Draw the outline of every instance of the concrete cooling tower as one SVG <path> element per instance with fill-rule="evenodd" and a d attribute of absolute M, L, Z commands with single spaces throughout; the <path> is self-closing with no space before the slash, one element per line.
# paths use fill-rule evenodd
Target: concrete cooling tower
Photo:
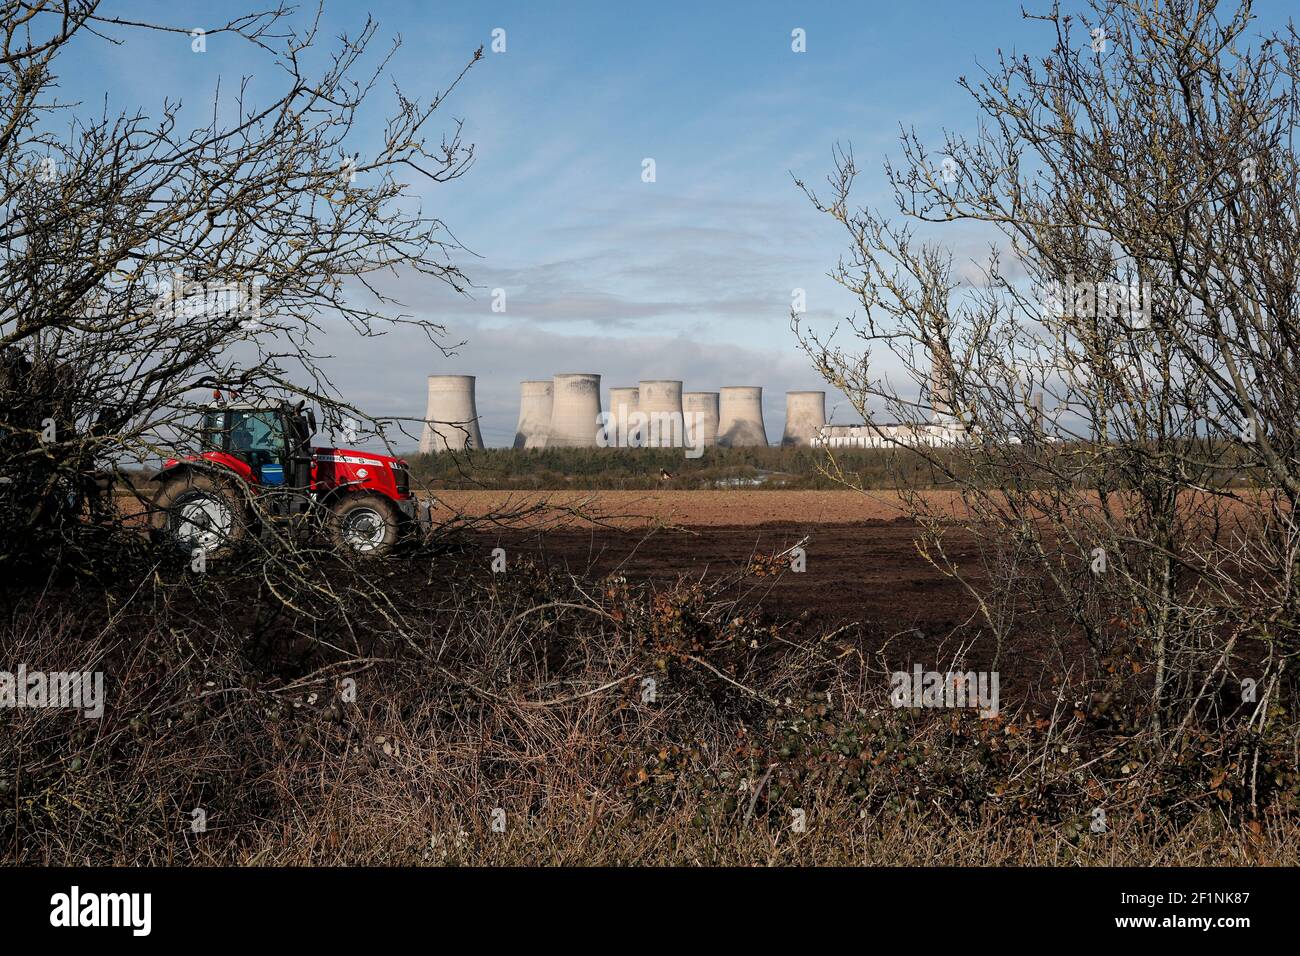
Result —
<path fill-rule="evenodd" d="M 427 402 L 424 428 L 419 448 L 420 453 L 481 449 L 483 445 L 475 402 L 475 375 L 429 375 L 427 382 Z"/>
<path fill-rule="evenodd" d="M 713 447 L 717 444 L 719 420 L 719 392 L 688 392 L 683 395 L 683 408 L 686 420 L 686 443 L 688 447 Z"/>
<path fill-rule="evenodd" d="M 755 386 L 731 386 L 721 388 L 719 395 L 719 420 L 717 444 L 722 447 L 768 447 L 762 412 L 762 388 Z"/>
<path fill-rule="evenodd" d="M 601 413 L 600 388 L 600 375 L 588 373 L 564 373 L 553 376 L 553 402 L 547 447 L 595 447 L 600 426 L 599 417 Z"/>
<path fill-rule="evenodd" d="M 682 447 L 684 443 L 683 406 L 683 383 L 679 380 L 644 380 L 639 383 L 639 409 L 643 423 L 642 447 Z"/>
<path fill-rule="evenodd" d="M 610 422 L 607 430 L 610 445 L 620 447 L 639 443 L 634 431 L 637 424 L 635 419 L 639 408 L 639 389 L 635 387 L 610 388 L 609 397 Z"/>
<path fill-rule="evenodd" d="M 826 424 L 824 391 L 788 391 L 786 395 L 786 415 L 785 426 L 781 444 L 785 446 L 811 446 L 815 437 L 819 435 L 822 427 Z"/>
<path fill-rule="evenodd" d="M 553 396 L 553 384 L 550 380 L 521 382 L 520 391 L 520 411 L 513 446 L 515 448 L 541 448 L 545 446 L 549 431 L 552 414 Z"/>

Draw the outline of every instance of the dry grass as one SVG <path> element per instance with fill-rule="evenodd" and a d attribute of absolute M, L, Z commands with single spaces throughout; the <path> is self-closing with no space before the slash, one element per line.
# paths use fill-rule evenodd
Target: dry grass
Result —
<path fill-rule="evenodd" d="M 1253 809 L 1241 760 L 1244 739 L 1230 726 L 1203 728 L 1195 746 L 1169 760 L 1087 708 L 1042 715 L 1013 709 L 988 722 L 968 713 L 895 711 L 885 701 L 887 679 L 855 647 L 855 634 L 812 634 L 774 628 L 756 609 L 737 606 L 692 583 L 658 592 L 619 581 L 553 579 L 530 567 L 436 591 L 408 564 L 328 569 L 335 595 L 382 588 L 386 617 L 360 607 L 349 620 L 308 620 L 309 606 L 272 608 L 272 591 L 232 570 L 197 583 L 164 571 L 140 588 L 111 595 L 24 595 L 3 629 L 4 659 L 46 669 L 100 668 L 107 674 L 108 709 L 99 722 L 50 710 L 0 711 L 0 847 L 17 864 L 583 864 L 1296 865 L 1295 771 L 1289 737 L 1271 730 L 1257 750 L 1280 782 L 1260 790 Z M 1105 832 L 1093 832 L 1088 821 L 1095 806 L 1110 807 Z M 194 809 L 206 812 L 206 831 L 192 832 Z M 655 701 L 643 700 L 644 678 L 655 680 Z"/>

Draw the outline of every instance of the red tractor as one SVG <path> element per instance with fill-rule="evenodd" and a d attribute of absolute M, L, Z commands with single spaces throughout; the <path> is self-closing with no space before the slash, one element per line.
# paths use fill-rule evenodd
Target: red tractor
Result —
<path fill-rule="evenodd" d="M 429 514 L 410 491 L 407 461 L 366 451 L 310 445 L 316 426 L 314 413 L 303 405 L 225 403 L 218 398 L 204 413 L 201 455 L 167 460 L 155 480 L 160 486 L 153 500 L 152 528 L 188 550 L 200 549 L 214 556 L 224 555 L 255 534 L 270 534 L 278 527 L 295 532 L 306 526 L 322 527 L 335 546 L 342 551 L 370 556 L 383 556 L 420 529 Z"/>

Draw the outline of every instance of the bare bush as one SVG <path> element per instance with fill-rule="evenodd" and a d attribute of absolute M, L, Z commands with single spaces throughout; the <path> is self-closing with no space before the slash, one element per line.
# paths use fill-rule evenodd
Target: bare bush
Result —
<path fill-rule="evenodd" d="M 1039 17 L 1050 53 L 1040 58 L 1001 56 L 995 68 L 961 84 L 975 100 L 979 130 L 970 137 L 949 133 L 936 148 L 904 130 L 899 161 L 886 164 L 897 213 L 852 207 L 851 192 L 858 169 L 851 150 L 839 151 L 826 192 L 804 188 L 816 206 L 847 229 L 851 251 L 833 274 L 862 304 L 844 342 L 794 320 L 800 340 L 828 381 L 844 389 L 867 421 L 946 422 L 965 436 L 953 449 L 919 450 L 963 497 L 959 514 L 937 512 L 919 495 L 908 496 L 934 563 L 969 585 L 987 631 L 1001 638 L 1010 624 L 1056 641 L 1062 655 L 1105 683 L 1168 756 L 1183 751 L 1192 728 L 1232 715 L 1255 732 L 1291 719 L 1298 635 L 1296 501 L 1300 486 L 1297 259 L 1300 248 L 1294 143 L 1300 46 L 1293 31 L 1255 38 L 1249 1 L 1221 15 L 1215 2 L 1106 0 L 1078 18 L 1054 9 Z M 983 263 L 956 262 L 944 240 L 966 222 L 999 237 Z M 972 528 L 985 549 L 984 568 L 960 566 L 944 550 L 944 531 L 956 519 Z M 1261 781 L 1254 760 L 1231 767 L 1252 794 Z"/>

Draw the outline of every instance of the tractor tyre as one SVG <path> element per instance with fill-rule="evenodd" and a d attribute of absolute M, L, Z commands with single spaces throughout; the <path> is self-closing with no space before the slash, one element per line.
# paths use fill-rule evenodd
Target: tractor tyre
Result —
<path fill-rule="evenodd" d="M 327 521 L 327 532 L 334 547 L 343 553 L 366 557 L 382 557 L 393 551 L 401 538 L 401 519 L 398 510 L 388 498 L 377 494 L 355 494 L 342 497 L 332 505 Z"/>
<path fill-rule="evenodd" d="M 201 549 L 209 557 L 220 558 L 229 557 L 249 536 L 248 509 L 243 495 L 233 482 L 198 471 L 185 471 L 171 476 L 164 481 L 153 499 L 151 510 L 151 527 L 156 539 L 168 540 L 190 553 Z"/>

